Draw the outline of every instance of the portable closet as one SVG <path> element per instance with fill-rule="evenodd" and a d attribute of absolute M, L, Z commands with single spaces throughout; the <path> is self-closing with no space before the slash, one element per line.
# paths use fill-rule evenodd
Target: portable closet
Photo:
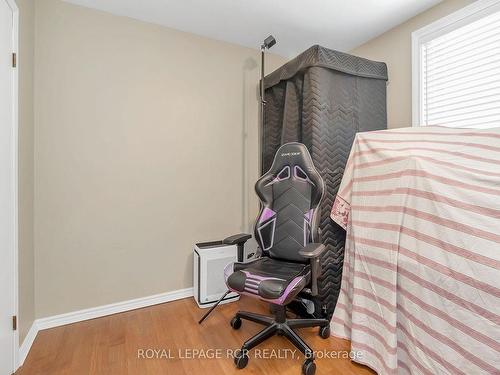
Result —
<path fill-rule="evenodd" d="M 310 152 L 316 167 L 325 181 L 326 190 L 321 209 L 320 237 L 328 250 L 322 258 L 323 274 L 319 288 L 319 296 L 315 299 L 316 313 L 331 319 L 339 293 L 342 273 L 345 231 L 330 219 L 330 214 L 356 132 L 385 129 L 387 125 L 386 104 L 386 94 L 387 68 L 385 63 L 372 61 L 315 45 L 264 78 L 265 97 L 266 101 L 262 134 L 262 170 L 266 171 L 270 168 L 275 153 L 281 144 L 297 141 L 305 144 Z"/>

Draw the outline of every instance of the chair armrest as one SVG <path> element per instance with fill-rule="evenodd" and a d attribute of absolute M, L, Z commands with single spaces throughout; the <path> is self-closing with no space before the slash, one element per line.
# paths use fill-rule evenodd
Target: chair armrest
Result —
<path fill-rule="evenodd" d="M 225 238 L 222 242 L 224 243 L 222 244 L 233 245 L 237 245 L 237 261 L 242 263 L 245 259 L 244 258 L 244 245 L 249 238 L 253 237 L 249 234 L 241 233 Z"/>
<path fill-rule="evenodd" d="M 311 243 L 299 251 L 299 254 L 304 257 L 309 259 L 311 268 L 311 294 L 314 296 L 318 295 L 318 280 L 322 272 L 320 264 L 320 256 L 326 249 L 325 245 L 318 243 Z"/>
<path fill-rule="evenodd" d="M 320 256 L 326 248 L 324 244 L 318 243 L 309 243 L 308 245 L 301 250 L 299 252 L 300 255 L 306 258 L 316 258 Z"/>
<path fill-rule="evenodd" d="M 225 244 L 230 245 L 236 245 L 243 244 L 249 239 L 252 237 L 250 234 L 241 233 L 239 234 L 233 235 L 224 239 L 222 242 Z"/>

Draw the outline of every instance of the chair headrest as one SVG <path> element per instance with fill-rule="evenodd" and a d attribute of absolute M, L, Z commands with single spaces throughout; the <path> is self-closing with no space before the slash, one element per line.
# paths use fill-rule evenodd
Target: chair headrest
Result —
<path fill-rule="evenodd" d="M 311 179 L 313 183 L 317 186 L 317 180 L 321 180 L 321 178 L 315 167 L 310 154 L 308 150 L 304 144 L 295 142 L 287 143 L 281 146 L 276 153 L 271 167 L 266 174 L 276 175 L 278 173 L 286 166 L 297 166 L 304 170 Z"/>
<path fill-rule="evenodd" d="M 292 176 L 300 180 L 306 181 L 313 185 L 311 200 L 311 204 L 314 208 L 320 201 L 324 192 L 324 182 L 320 174 L 316 169 L 311 156 L 307 148 L 304 144 L 296 142 L 283 144 L 276 152 L 271 168 L 258 180 L 255 187 L 258 195 L 261 201 L 264 205 L 268 205 L 272 203 L 273 195 L 272 196 L 271 186 L 274 182 L 282 180 Z"/>

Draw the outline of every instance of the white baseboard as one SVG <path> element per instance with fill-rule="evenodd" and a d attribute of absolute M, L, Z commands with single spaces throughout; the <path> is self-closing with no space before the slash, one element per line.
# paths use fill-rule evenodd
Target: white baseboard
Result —
<path fill-rule="evenodd" d="M 19 349 L 18 360 L 18 367 L 22 366 L 26 358 L 39 331 L 36 320 L 35 320 L 30 328 Z"/>
<path fill-rule="evenodd" d="M 101 317 L 145 307 L 168 302 L 193 296 L 193 287 L 179 290 L 140 298 L 86 309 L 67 313 L 44 318 L 37 319 L 37 323 L 39 330 L 51 328 L 64 325 Z"/>
<path fill-rule="evenodd" d="M 30 329 L 19 350 L 19 367 L 23 364 L 36 337 L 37 333 L 41 330 L 52 328 L 64 325 L 101 317 L 164 303 L 194 296 L 192 287 L 154 295 L 116 303 L 86 309 L 67 313 L 44 318 L 36 319 Z"/>

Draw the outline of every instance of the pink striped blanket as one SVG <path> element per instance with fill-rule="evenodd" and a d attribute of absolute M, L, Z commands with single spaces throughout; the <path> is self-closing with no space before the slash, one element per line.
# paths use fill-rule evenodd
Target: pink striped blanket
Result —
<path fill-rule="evenodd" d="M 332 322 L 333 334 L 352 341 L 352 350 L 363 354 L 359 360 L 381 374 L 500 374 L 500 129 L 478 130 L 437 127 L 424 127 L 360 133 L 356 137 L 330 217 L 347 230 L 347 234 L 341 291 Z"/>

